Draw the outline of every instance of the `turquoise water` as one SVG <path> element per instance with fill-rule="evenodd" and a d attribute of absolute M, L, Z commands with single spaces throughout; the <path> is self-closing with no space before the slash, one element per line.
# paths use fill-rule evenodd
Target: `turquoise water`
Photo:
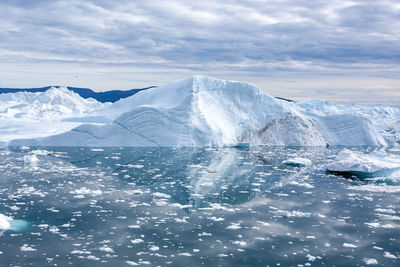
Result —
<path fill-rule="evenodd" d="M 364 180 L 350 179 L 326 173 L 324 166 L 333 160 L 340 148 L 317 149 L 269 148 L 235 149 L 108 148 L 103 149 L 47 147 L 41 148 L 0 148 L 0 213 L 13 218 L 14 228 L 2 232 L 0 239 L 0 266 L 169 266 L 351 266 L 362 266 L 371 263 L 388 266 L 398 266 L 400 262 L 400 186 L 397 175 Z M 294 167 L 282 165 L 283 160 L 297 156 L 306 157 L 314 163 L 308 167 Z"/>

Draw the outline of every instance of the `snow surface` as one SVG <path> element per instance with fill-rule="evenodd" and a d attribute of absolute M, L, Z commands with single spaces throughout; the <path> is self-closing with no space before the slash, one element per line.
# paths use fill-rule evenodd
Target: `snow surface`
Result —
<path fill-rule="evenodd" d="M 252 84 L 219 80 L 203 76 L 194 76 L 187 79 L 176 81 L 160 87 L 146 90 L 107 106 L 93 110 L 84 116 L 73 116 L 62 122 L 69 123 L 75 122 L 82 125 L 69 130 L 70 125 L 65 126 L 66 132 L 62 134 L 49 133 L 49 137 L 24 139 L 18 136 L 9 144 L 16 145 L 113 146 L 147 146 L 196 147 L 234 145 L 242 143 L 285 146 L 323 146 L 330 145 L 385 146 L 394 144 L 389 138 L 385 138 L 372 121 L 375 113 L 370 112 L 371 116 L 365 116 L 361 114 L 353 115 L 348 113 L 316 111 L 308 106 L 277 100 Z M 392 115 L 397 116 L 396 110 L 392 110 Z"/>
<path fill-rule="evenodd" d="M 381 151 L 374 152 L 367 154 L 359 152 L 355 152 L 348 149 L 343 149 L 337 156 L 335 161 L 327 165 L 327 170 L 334 172 L 349 172 L 369 174 L 378 174 L 384 172 L 389 172 L 397 170 L 400 170 L 400 156 L 391 154 Z"/>

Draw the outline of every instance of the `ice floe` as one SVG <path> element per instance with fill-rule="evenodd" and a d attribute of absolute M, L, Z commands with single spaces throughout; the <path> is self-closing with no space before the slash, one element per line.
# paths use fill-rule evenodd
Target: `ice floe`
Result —
<path fill-rule="evenodd" d="M 311 160 L 307 159 L 308 158 L 295 157 L 294 158 L 290 158 L 286 160 L 285 159 L 282 163 L 285 165 L 299 167 L 303 167 L 308 166 L 312 164 Z"/>
<path fill-rule="evenodd" d="M 383 151 L 378 151 L 367 154 L 365 153 L 352 151 L 348 149 L 343 149 L 337 156 L 334 162 L 330 163 L 326 167 L 328 171 L 333 172 L 348 174 L 353 174 L 357 176 L 364 177 L 370 177 L 382 175 L 387 174 L 400 169 L 400 156 L 391 154 Z"/>

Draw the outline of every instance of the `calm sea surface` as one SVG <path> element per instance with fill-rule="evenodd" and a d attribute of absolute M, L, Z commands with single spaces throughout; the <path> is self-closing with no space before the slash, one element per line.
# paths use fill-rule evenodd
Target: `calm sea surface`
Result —
<path fill-rule="evenodd" d="M 333 160 L 340 149 L 263 148 L 241 149 L 232 148 L 208 149 L 136 148 L 107 148 L 101 149 L 50 147 L 32 148 L 0 148 L 0 213 L 13 219 L 10 230 L 0 231 L 0 266 L 251 266 L 364 266 L 368 264 L 383 266 L 400 266 L 400 173 L 366 180 L 350 179 L 326 173 L 325 165 Z M 314 163 L 307 167 L 294 167 L 283 165 L 282 161 L 295 157 L 306 157 Z"/>

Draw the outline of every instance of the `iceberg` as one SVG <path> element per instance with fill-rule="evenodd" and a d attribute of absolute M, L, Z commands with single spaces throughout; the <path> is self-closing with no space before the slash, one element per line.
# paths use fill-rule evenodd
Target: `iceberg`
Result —
<path fill-rule="evenodd" d="M 81 116 L 73 116 L 63 120 L 63 122 L 75 123 L 79 126 L 72 128 L 65 127 L 63 132 L 52 133 L 46 136 L 15 138 L 8 143 L 12 145 L 82 146 L 110 146 L 183 147 L 234 146 L 238 144 L 279 146 L 314 146 L 339 145 L 370 146 L 387 146 L 393 144 L 379 132 L 370 118 L 360 115 L 344 114 L 327 114 L 310 111 L 292 102 L 282 101 L 270 96 L 255 85 L 247 83 L 220 80 L 204 76 L 194 76 L 187 79 L 175 81 L 163 86 L 148 89 L 109 105 L 94 109 Z"/>
<path fill-rule="evenodd" d="M 4 215 L 0 213 L 0 237 L 5 231 L 10 230 L 17 231 L 17 232 L 25 230 L 29 225 L 29 223 L 23 220 L 14 220 L 10 217 Z"/>
<path fill-rule="evenodd" d="M 373 152 L 369 154 L 359 152 L 355 152 L 348 149 L 343 149 L 337 156 L 334 162 L 331 163 L 326 166 L 326 169 L 330 172 L 347 175 L 353 175 L 357 176 L 361 178 L 372 177 L 389 174 L 395 171 L 400 170 L 400 156 L 391 154 L 383 151 L 379 151 Z"/>

